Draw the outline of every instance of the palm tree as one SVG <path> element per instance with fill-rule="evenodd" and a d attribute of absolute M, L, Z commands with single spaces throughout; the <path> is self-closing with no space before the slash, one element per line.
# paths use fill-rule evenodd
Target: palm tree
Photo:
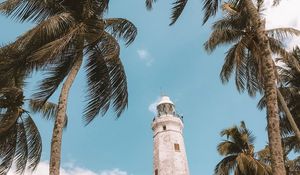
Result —
<path fill-rule="evenodd" d="M 228 52 L 225 59 L 225 63 L 221 72 L 221 77 L 223 77 L 223 81 L 227 81 L 233 71 L 235 65 L 236 83 L 239 91 L 244 90 L 246 86 L 250 95 L 256 95 L 252 92 L 263 90 L 266 98 L 268 129 L 269 140 L 272 159 L 272 166 L 273 174 L 285 174 L 282 153 L 279 122 L 277 98 L 277 87 L 276 83 L 277 77 L 277 73 L 272 58 L 272 54 L 275 53 L 285 56 L 289 54 L 284 50 L 280 41 L 281 37 L 299 35 L 299 31 L 291 28 L 284 29 L 282 28 L 270 30 L 265 30 L 263 19 L 259 16 L 261 1 L 258 1 L 258 7 L 255 7 L 251 0 L 237 1 L 236 4 L 229 3 L 229 5 L 236 13 L 232 14 L 229 12 L 227 17 L 215 23 L 213 27 L 214 31 L 205 46 L 208 51 L 212 51 L 217 46 L 224 43 L 236 43 Z"/>
<path fill-rule="evenodd" d="M 247 128 L 244 122 L 241 122 L 240 126 L 234 126 L 230 128 L 225 129 L 220 133 L 222 137 L 226 135 L 226 140 L 222 141 L 218 146 L 218 151 L 220 155 L 225 156 L 215 167 L 215 175 L 228 175 L 232 173 L 236 175 L 266 175 L 271 174 L 271 170 L 269 166 L 260 161 L 255 158 L 254 147 L 254 142 L 255 138 Z"/>
<path fill-rule="evenodd" d="M 262 89 L 266 97 L 267 110 L 268 126 L 268 133 L 271 151 L 272 153 L 272 167 L 274 175 L 278 175 L 285 174 L 284 170 L 284 166 L 282 156 L 279 121 L 278 112 L 277 94 L 276 79 L 276 72 L 272 58 L 272 41 L 268 40 L 270 39 L 265 28 L 265 20 L 262 18 L 252 0 L 229 0 L 230 8 L 239 13 L 245 11 L 247 15 L 248 27 L 252 30 L 253 38 L 256 38 L 256 53 L 252 52 L 251 54 L 257 54 L 253 56 L 259 58 L 257 63 L 260 63 L 259 72 L 260 70 L 260 82 L 256 82 L 252 85 L 258 83 L 262 85 L 260 88 L 255 86 L 251 87 L 247 85 L 245 86 L 256 89 Z M 209 18 L 216 15 L 218 9 L 220 5 L 220 0 L 204 0 L 204 4 L 203 8 L 204 12 L 204 16 L 203 23 L 206 23 Z M 171 24 L 172 24 L 176 21 L 183 10 L 187 0 L 176 0 L 174 3 L 175 5 L 173 9 L 172 16 L 173 16 Z M 146 0 L 146 5 L 149 9 L 152 7 L 152 3 L 156 0 Z M 257 0 L 259 6 L 263 3 L 263 0 Z M 239 39 L 233 36 L 227 36 L 232 39 Z M 257 75 L 252 75 L 248 77 L 254 78 Z M 244 67 L 248 67 L 250 65 L 243 65 Z M 229 43 L 235 40 L 228 40 Z M 280 2 L 277 0 L 273 1 L 276 2 Z M 234 52 L 233 50 L 230 52 Z"/>
<path fill-rule="evenodd" d="M 15 174 L 23 174 L 24 170 L 27 168 L 33 171 L 37 166 L 40 160 L 42 148 L 42 140 L 39 131 L 28 111 L 23 108 L 24 101 L 25 101 L 22 88 L 24 87 L 26 74 L 23 70 L 7 71 L 7 70 L 14 62 L 13 60 L 17 58 L 21 53 L 12 48 L 10 44 L 0 49 L 0 174 L 7 174 L 14 162 L 16 166 Z M 41 112 L 43 116 L 49 119 L 55 117 L 54 113 L 56 112 L 56 105 L 48 102 L 44 105 L 40 105 L 37 107 L 32 104 L 39 103 L 31 99 L 30 107 L 32 110 Z"/>
<path fill-rule="evenodd" d="M 283 146 L 284 153 L 284 157 L 285 165 L 286 175 L 298 175 L 300 172 L 300 156 L 298 156 L 295 158 L 291 160 L 289 159 L 289 155 L 291 151 L 295 151 L 295 152 L 299 153 L 299 147 L 297 146 L 295 146 L 294 138 L 292 137 L 285 137 L 284 139 L 283 137 L 283 142 L 284 148 Z M 258 155 L 258 160 L 265 163 L 265 164 L 269 165 L 271 164 L 270 151 L 268 144 L 265 148 L 259 151 L 258 150 L 257 157 Z M 299 145 L 298 143 L 297 145 Z"/>
<path fill-rule="evenodd" d="M 279 60 L 284 62 L 286 66 L 279 67 L 280 79 L 281 84 L 280 89 L 284 98 L 287 102 L 287 106 L 290 110 L 291 114 L 296 122 L 295 123 L 296 127 L 299 128 L 300 124 L 300 93 L 299 95 L 300 89 L 300 72 L 297 66 L 294 65 L 300 65 L 300 48 L 296 47 L 292 52 L 292 56 L 297 59 L 293 62 L 287 61 L 284 59 L 279 59 Z M 286 123 L 286 127 L 288 130 L 292 130 L 289 128 L 294 127 L 291 125 Z M 297 136 L 298 138 L 297 133 L 293 133 Z M 300 144 L 300 140 L 298 137 L 299 142 Z"/>
<path fill-rule="evenodd" d="M 56 90 L 61 83 L 63 83 L 58 104 L 58 110 L 56 116 L 51 144 L 50 175 L 58 175 L 60 165 L 62 132 L 64 123 L 64 119 L 67 108 L 67 102 L 69 91 L 76 76 L 82 65 L 83 55 L 87 56 L 85 68 L 87 73 L 88 93 L 86 97 L 88 102 L 84 112 L 84 118 L 87 124 L 91 122 L 100 112 L 103 116 L 107 111 L 111 104 L 119 117 L 126 107 L 128 101 L 126 77 L 123 66 L 119 57 L 120 51 L 119 44 L 115 38 L 124 38 L 127 46 L 134 41 L 137 32 L 136 28 L 129 20 L 118 18 L 103 19 L 104 12 L 108 9 L 108 0 L 99 1 L 91 0 L 79 0 L 75 2 L 68 0 L 57 1 L 51 0 L 47 1 L 33 0 L 20 1 L 8 0 L 0 5 L 0 11 L 9 16 L 14 16 L 22 21 L 26 21 L 30 20 L 38 22 L 37 26 L 29 31 L 16 41 L 15 46 L 25 51 L 29 56 L 25 58 L 29 71 L 35 68 L 39 69 L 42 68 L 48 71 L 48 76 L 40 84 L 40 91 L 34 94 L 34 99 L 44 103 Z M 29 51 L 35 51 L 32 55 Z"/>
<path fill-rule="evenodd" d="M 280 124 L 282 136 L 286 137 L 287 136 L 294 135 L 300 144 L 300 134 L 299 130 L 300 122 L 300 97 L 299 93 L 300 89 L 300 78 L 299 80 L 300 72 L 298 66 L 300 62 L 300 50 L 297 46 L 292 52 L 290 56 L 295 59 L 288 59 L 278 58 L 277 61 L 282 62 L 285 66 L 278 66 L 279 78 L 279 83 L 280 85 L 278 89 L 278 103 L 280 104 L 279 108 L 280 112 L 279 114 L 280 118 Z M 266 105 L 264 96 L 258 104 L 258 109 L 263 109 Z"/>

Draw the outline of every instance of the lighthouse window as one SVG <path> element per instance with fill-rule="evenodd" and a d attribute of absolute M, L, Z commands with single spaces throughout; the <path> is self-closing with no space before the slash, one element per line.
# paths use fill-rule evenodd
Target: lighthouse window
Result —
<path fill-rule="evenodd" d="M 158 169 L 155 170 L 155 175 L 158 175 Z"/>
<path fill-rule="evenodd" d="M 166 126 L 164 124 L 163 129 L 164 130 L 166 130 Z"/>
<path fill-rule="evenodd" d="M 175 143 L 174 146 L 175 151 L 179 152 L 180 150 L 179 144 Z"/>

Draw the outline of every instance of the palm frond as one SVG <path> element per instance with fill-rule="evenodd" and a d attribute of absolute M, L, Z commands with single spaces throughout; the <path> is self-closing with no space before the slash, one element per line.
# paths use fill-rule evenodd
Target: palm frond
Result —
<path fill-rule="evenodd" d="M 208 19 L 211 17 L 216 15 L 218 9 L 219 3 L 220 0 L 205 0 L 203 1 L 204 3 L 202 10 L 204 11 L 203 25 L 204 24 L 208 21 Z"/>
<path fill-rule="evenodd" d="M 239 92 L 243 92 L 244 91 L 246 87 L 247 78 L 246 75 L 247 77 L 246 69 L 247 71 L 246 58 L 246 50 L 244 45 L 241 41 L 237 46 L 235 52 L 235 60 L 236 64 L 235 71 L 235 82 L 237 89 Z"/>
<path fill-rule="evenodd" d="M 30 99 L 29 103 L 29 107 L 32 112 L 35 113 L 40 113 L 42 117 L 46 119 L 47 120 L 52 120 L 54 121 L 56 116 L 57 110 L 58 105 L 54 103 L 46 101 L 47 102 L 43 102 L 32 99 Z M 67 127 L 68 120 L 68 116 L 66 114 L 65 119 L 65 127 Z"/>
<path fill-rule="evenodd" d="M 215 29 L 211 34 L 208 40 L 204 43 L 204 47 L 206 51 L 210 53 L 215 50 L 216 47 L 222 44 L 232 43 L 238 41 L 241 37 L 243 33 L 242 32 L 238 30 L 228 29 Z"/>
<path fill-rule="evenodd" d="M 237 15 L 229 15 L 224 17 L 213 23 L 212 28 L 212 29 L 217 30 L 217 29 L 221 30 L 226 29 L 240 30 L 244 28 L 249 20 L 246 15 L 239 14 Z"/>
<path fill-rule="evenodd" d="M 31 49 L 30 51 L 34 50 L 56 39 L 66 33 L 69 29 L 74 23 L 74 19 L 70 13 L 62 13 L 55 15 L 40 23 L 35 27 L 19 37 L 12 45 L 20 49 Z"/>
<path fill-rule="evenodd" d="M 216 166 L 214 172 L 215 175 L 228 175 L 233 172 L 235 168 L 237 163 L 236 162 L 236 157 L 238 156 L 234 155 L 230 155 L 232 156 L 228 156 L 222 159 Z"/>
<path fill-rule="evenodd" d="M 128 19 L 118 18 L 111 18 L 105 20 L 105 26 L 106 30 L 110 33 L 115 37 L 120 38 L 124 38 L 125 41 L 127 46 L 132 43 L 135 39 L 137 35 L 137 29 L 134 24 L 127 20 Z"/>
<path fill-rule="evenodd" d="M 6 15 L 16 19 L 22 22 L 27 21 L 34 21 L 38 22 L 42 21 L 55 14 L 62 10 L 63 10 L 62 6 L 54 0 L 49 0 L 45 1 L 39 0 L 25 0 L 27 1 L 21 0 L 6 0 L 0 4 L 0 13 L 2 13 Z"/>
<path fill-rule="evenodd" d="M 26 132 L 25 127 L 23 122 L 19 122 L 17 125 L 18 129 L 17 138 L 17 144 L 16 151 L 14 157 L 14 161 L 16 165 L 16 167 L 15 172 L 18 174 L 23 174 L 24 170 L 25 171 L 27 164 L 28 151 L 27 140 Z"/>
<path fill-rule="evenodd" d="M 290 136 L 283 138 L 283 142 L 287 150 L 292 150 L 297 153 L 299 153 L 300 151 L 300 144 L 296 136 Z"/>
<path fill-rule="evenodd" d="M 280 41 L 281 41 L 289 37 L 291 37 L 300 36 L 300 31 L 296 29 L 292 28 L 275 28 L 273 29 L 267 30 L 268 35 Z"/>
<path fill-rule="evenodd" d="M 27 157 L 28 163 L 28 168 L 33 171 L 35 170 L 37 166 L 40 161 L 42 149 L 42 142 L 40 134 L 37 127 L 34 122 L 30 116 L 26 117 L 23 117 L 24 126 L 26 133 L 28 149 L 28 159 Z"/>
<path fill-rule="evenodd" d="M 120 116 L 126 108 L 128 103 L 127 83 L 127 80 L 124 68 L 121 62 L 119 61 L 117 61 L 121 59 L 119 58 L 114 62 L 113 62 L 111 74 L 111 79 L 113 91 L 112 93 L 113 101 L 113 106 L 116 112 L 118 118 Z"/>
<path fill-rule="evenodd" d="M 119 117 L 127 105 L 127 85 L 126 78 L 123 67 L 120 61 L 119 54 L 120 49 L 118 44 L 116 40 L 106 32 L 99 41 L 97 45 L 90 49 L 89 48 L 90 54 L 86 67 L 88 79 L 88 90 L 89 94 L 87 95 L 88 103 L 85 109 L 84 116 L 87 124 L 92 121 L 95 117 L 101 111 L 102 115 L 104 115 L 108 109 L 111 101 L 112 101 L 113 105 L 118 117 Z"/>
<path fill-rule="evenodd" d="M 74 48 L 75 50 L 76 37 L 80 34 L 82 29 L 79 27 L 73 29 L 68 33 L 62 37 L 48 43 L 41 47 L 35 52 L 31 54 L 28 58 L 29 58 L 31 64 L 36 64 L 41 65 L 54 62 L 54 61 L 58 61 L 55 59 L 62 59 L 63 55 L 73 54 L 75 53 Z"/>
<path fill-rule="evenodd" d="M 182 13 L 185 7 L 187 2 L 189 1 L 187 0 L 177 0 L 173 3 L 172 12 L 171 19 L 171 23 L 168 25 L 173 25 L 178 19 L 179 17 Z"/>
<path fill-rule="evenodd" d="M 1 156 L 0 163 L 0 174 L 7 174 L 7 173 L 11 167 L 13 162 L 16 146 L 17 132 L 17 128 L 15 124 L 14 126 L 10 128 L 7 132 L 0 135 L 0 158 Z"/>
<path fill-rule="evenodd" d="M 145 1 L 146 7 L 149 11 L 150 10 L 152 9 L 153 3 L 157 1 L 158 0 L 147 0 Z"/>
<path fill-rule="evenodd" d="M 94 48 L 89 56 L 87 60 L 86 69 L 87 70 L 88 88 L 87 92 L 88 92 L 87 98 L 88 102 L 84 113 L 85 119 L 87 124 L 95 118 L 99 113 L 101 110 L 102 116 L 106 113 L 109 108 L 110 104 L 111 92 L 111 87 L 109 73 L 109 68 L 106 62 L 105 57 L 100 49 L 101 48 Z"/>
<path fill-rule="evenodd" d="M 82 5 L 84 8 L 82 9 L 84 9 L 82 14 L 83 14 L 85 18 L 92 18 L 94 16 L 103 16 L 103 12 L 104 14 L 107 10 L 108 11 L 109 0 L 103 0 L 99 1 L 91 0 L 85 0 L 87 1 L 83 1 Z M 73 1 L 68 2 L 71 4 L 72 2 Z M 61 4 L 64 5 L 64 2 Z"/>
<path fill-rule="evenodd" d="M 53 42 L 58 38 L 62 38 L 70 28 L 73 24 L 73 20 L 72 16 L 68 13 L 63 13 L 52 17 L 47 19 L 47 20 L 40 23 L 34 28 L 30 30 L 20 37 L 13 43 L 11 45 L 12 48 L 19 51 L 21 53 L 18 58 L 14 58 L 12 65 L 11 70 L 25 69 L 26 71 L 31 72 L 44 65 L 41 60 L 46 59 L 50 59 L 47 57 L 43 57 L 45 58 L 39 60 L 39 62 L 36 60 L 31 60 L 33 54 L 43 46 L 43 51 L 47 44 Z M 66 43 L 62 42 L 58 44 Z M 55 46 L 59 48 L 59 45 Z"/>
<path fill-rule="evenodd" d="M 226 140 L 224 141 L 219 144 L 218 143 L 217 149 L 219 154 L 223 156 L 234 155 L 240 153 L 242 150 L 236 143 Z"/>
<path fill-rule="evenodd" d="M 74 55 L 76 55 L 71 53 L 67 53 L 63 55 L 62 54 L 62 59 L 58 62 L 47 66 L 47 73 L 45 74 L 49 75 L 41 81 L 39 87 L 38 91 L 33 94 L 33 99 L 44 103 L 48 100 L 58 87 L 63 81 L 70 71 L 75 62 Z"/>

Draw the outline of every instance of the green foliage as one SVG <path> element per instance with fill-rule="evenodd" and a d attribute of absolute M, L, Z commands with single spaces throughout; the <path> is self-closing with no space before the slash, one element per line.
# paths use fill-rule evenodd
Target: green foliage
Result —
<path fill-rule="evenodd" d="M 19 61 L 26 65 L 25 67 L 26 71 L 41 70 L 45 71 L 46 78 L 40 82 L 39 89 L 33 96 L 35 100 L 41 102 L 41 106 L 49 99 L 68 75 L 79 55 L 83 52 L 91 62 L 87 63 L 86 68 L 88 84 L 88 92 L 86 98 L 87 103 L 84 114 L 85 121 L 88 123 L 98 115 L 100 111 L 103 116 L 112 102 L 118 117 L 123 112 L 127 105 L 128 99 L 126 77 L 124 70 L 119 57 L 119 45 L 115 38 L 124 38 L 126 45 L 132 43 L 137 34 L 137 29 L 130 21 L 120 18 L 103 19 L 103 15 L 108 8 L 108 1 L 96 1 L 92 0 L 73 3 L 70 1 L 62 1 L 58 4 L 53 1 L 38 1 L 34 0 L 20 1 L 9 0 L 4 2 L 0 6 L 0 12 L 21 21 L 27 21 L 29 20 L 37 22 L 37 26 L 24 34 L 12 45 L 16 48 L 20 48 L 24 51 L 24 55 Z M 82 47 L 78 45 L 80 39 L 84 39 L 84 44 Z"/>
<path fill-rule="evenodd" d="M 37 166 L 40 160 L 42 148 L 42 144 L 40 134 L 33 120 L 23 108 L 24 98 L 22 89 L 24 85 L 24 80 L 26 76 L 25 72 L 18 69 L 12 70 L 12 60 L 18 59 L 15 57 L 17 52 L 8 45 L 0 49 L 0 58 L 1 62 L 0 69 L 1 74 L 0 79 L 0 150 L 0 174 L 6 174 L 14 163 L 16 166 L 15 174 L 22 174 L 26 168 L 27 168 L 33 171 Z M 5 71 L 9 69 L 12 71 Z"/>
<path fill-rule="evenodd" d="M 220 73 L 220 77 L 223 83 L 227 83 L 234 73 L 236 86 L 239 92 L 247 91 L 250 96 L 255 96 L 257 92 L 262 92 L 263 83 L 262 66 L 262 62 L 258 45 L 258 41 L 256 37 L 255 28 L 253 27 L 246 10 L 233 3 L 227 3 L 227 6 L 223 8 L 224 12 L 224 16 L 213 24 L 212 28 L 213 30 L 208 40 L 204 43 L 204 47 L 209 53 L 215 50 L 218 46 L 227 44 L 232 45 L 226 53 L 224 64 Z M 290 28 L 279 28 L 275 29 L 267 30 L 271 50 L 273 54 L 277 54 L 285 58 L 291 57 L 289 52 L 285 49 L 281 41 L 287 37 L 300 35 L 298 30 Z"/>
<path fill-rule="evenodd" d="M 171 23 L 168 25 L 173 25 L 178 19 L 182 13 L 188 1 L 189 0 L 176 0 L 171 4 L 173 5 L 171 15 Z M 144 1 L 146 2 L 146 8 L 149 10 L 151 10 L 154 2 L 158 1 L 156 0 L 148 0 Z"/>
<path fill-rule="evenodd" d="M 218 146 L 217 149 L 220 155 L 225 157 L 216 165 L 215 170 L 215 175 L 228 175 L 232 173 L 236 175 L 268 175 L 272 173 L 270 167 L 257 159 L 254 152 L 254 142 L 255 138 L 247 128 L 244 122 L 241 122 L 240 126 L 235 126 L 225 129 L 220 132 L 220 135 L 226 137 L 226 140 L 222 141 Z"/>

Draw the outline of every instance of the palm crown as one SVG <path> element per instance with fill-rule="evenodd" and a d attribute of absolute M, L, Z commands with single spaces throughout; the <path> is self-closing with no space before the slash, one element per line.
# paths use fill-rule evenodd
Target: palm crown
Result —
<path fill-rule="evenodd" d="M 85 68 L 87 75 L 88 90 L 87 99 L 87 105 L 85 109 L 85 120 L 88 124 L 100 111 L 103 115 L 108 110 L 111 100 L 118 116 L 122 113 L 127 105 L 127 88 L 125 72 L 119 57 L 120 51 L 119 45 L 115 38 L 124 38 L 127 46 L 133 41 L 137 33 L 135 26 L 126 19 L 117 18 L 103 19 L 103 13 L 108 9 L 108 1 L 83 0 L 79 0 L 75 3 L 67 0 L 57 2 L 53 0 L 45 1 L 37 1 L 33 0 L 23 1 L 16 1 L 8 0 L 0 5 L 0 10 L 7 15 L 12 16 L 22 21 L 27 21 L 29 20 L 38 22 L 37 26 L 23 35 L 14 43 L 15 47 L 24 51 L 24 56 L 19 63 L 26 64 L 26 68 L 30 71 L 42 68 L 47 71 L 47 76 L 41 83 L 39 87 L 40 91 L 34 94 L 34 99 L 44 102 L 51 96 L 69 73 L 77 59 L 82 59 L 82 54 L 87 56 Z"/>
<path fill-rule="evenodd" d="M 254 142 L 255 138 L 247 128 L 244 122 L 241 122 L 240 126 L 234 126 L 230 128 L 221 131 L 221 136 L 226 136 L 227 139 L 221 142 L 218 146 L 218 151 L 220 155 L 225 156 L 215 167 L 215 175 L 228 175 L 233 172 L 236 175 L 265 175 L 270 174 L 270 168 L 265 164 L 261 162 L 255 158 L 254 147 Z"/>
<path fill-rule="evenodd" d="M 228 3 L 223 6 L 224 12 L 224 17 L 216 22 L 212 26 L 213 31 L 205 44 L 204 43 L 205 48 L 208 52 L 212 52 L 217 46 L 227 44 L 233 44 L 226 54 L 224 64 L 220 73 L 220 77 L 223 83 L 229 82 L 230 76 L 234 73 L 235 75 L 235 81 L 237 89 L 241 92 L 247 90 L 250 96 L 254 96 L 257 91 L 262 92 L 263 82 L 261 57 L 259 52 L 258 43 L 258 39 L 256 38 L 255 31 L 249 20 L 247 12 L 243 10 L 238 11 L 232 7 L 235 5 Z M 271 51 L 286 58 L 289 53 L 285 49 L 281 40 L 287 37 L 300 34 L 300 31 L 292 28 L 277 28 L 275 29 L 267 30 Z"/>

